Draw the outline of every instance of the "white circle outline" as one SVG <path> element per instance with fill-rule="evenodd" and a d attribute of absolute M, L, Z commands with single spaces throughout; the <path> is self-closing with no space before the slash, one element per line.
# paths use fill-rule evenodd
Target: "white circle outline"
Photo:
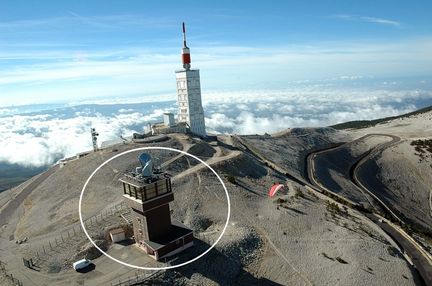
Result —
<path fill-rule="evenodd" d="M 230 199 L 229 194 L 226 187 L 224 183 L 220 177 L 214 169 L 205 162 L 199 158 L 195 156 L 184 151 L 167 147 L 163 147 L 150 146 L 146 147 L 142 147 L 129 150 L 123 152 L 112 157 L 104 162 L 94 170 L 92 174 L 88 178 L 85 183 L 82 189 L 79 200 L 79 217 L 82 228 L 87 237 L 94 246 L 104 255 L 112 260 L 125 266 L 131 267 L 136 269 L 149 270 L 166 270 L 173 269 L 184 266 L 193 262 L 197 260 L 202 257 L 215 247 L 224 234 L 229 223 L 230 215 Z M 144 267 L 131 264 L 122 261 L 111 256 L 104 251 L 98 246 L 97 246 L 88 233 L 84 225 L 81 211 L 81 207 L 83 195 L 86 188 L 89 182 L 92 178 L 104 165 L 117 158 L 128 153 L 140 150 L 159 150 L 157 149 L 178 152 L 191 157 L 197 160 L 202 163 L 214 173 L 219 180 L 223 187 L 226 195 L 228 207 L 227 218 L 223 229 L 221 233 L 214 243 L 205 251 L 201 254 L 194 258 L 190 260 L 176 265 L 163 267 Z"/>

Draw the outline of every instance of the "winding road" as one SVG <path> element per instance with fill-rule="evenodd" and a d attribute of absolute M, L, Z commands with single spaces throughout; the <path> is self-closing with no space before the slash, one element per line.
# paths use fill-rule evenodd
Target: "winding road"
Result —
<path fill-rule="evenodd" d="M 349 145 L 373 136 L 383 136 L 390 137 L 391 141 L 380 144 L 357 157 L 350 165 L 347 170 L 349 175 L 347 179 L 362 193 L 367 197 L 368 193 L 371 197 L 367 199 L 376 210 L 377 204 L 381 206 L 386 210 L 391 210 L 387 205 L 380 200 L 374 203 L 376 197 L 370 189 L 359 187 L 353 179 L 355 177 L 356 171 L 363 163 L 379 152 L 399 142 L 400 138 L 396 136 L 385 134 L 368 134 L 353 141 L 340 145 L 330 147 L 312 152 L 305 157 L 307 173 L 305 172 L 306 178 L 300 178 L 262 155 L 238 136 L 233 137 L 251 154 L 274 170 L 284 174 L 289 178 L 301 183 L 308 187 L 313 191 L 320 193 L 320 194 L 330 198 L 339 197 L 345 202 L 352 205 L 353 207 L 358 206 L 358 204 L 335 192 L 324 184 L 316 179 L 314 159 L 317 153 L 331 152 L 333 150 L 345 147 Z M 408 262 L 412 262 L 427 285 L 432 285 L 432 259 L 428 253 L 410 236 L 406 232 L 396 225 L 382 217 L 376 214 L 370 214 L 364 213 L 368 218 L 392 238 L 403 250 L 409 258 Z"/>
<path fill-rule="evenodd" d="M 403 224 L 403 220 L 392 211 L 390 207 L 379 198 L 372 190 L 368 188 L 362 183 L 369 179 L 363 177 L 359 178 L 358 171 L 364 163 L 371 159 L 380 152 L 399 142 L 400 138 L 396 136 L 384 134 L 369 134 L 337 147 L 330 148 L 312 153 L 307 156 L 307 172 L 309 179 L 316 187 L 324 189 L 332 193 L 332 187 L 327 185 L 326 182 L 319 181 L 316 176 L 315 162 L 316 156 L 327 153 L 336 151 L 341 148 L 345 148 L 352 144 L 360 141 L 372 136 L 383 136 L 390 137 L 391 141 L 379 144 L 356 158 L 350 164 L 348 180 L 355 185 L 358 190 L 363 193 L 375 210 L 376 212 L 380 213 L 380 207 L 392 216 L 396 220 Z M 392 237 L 410 259 L 427 285 L 432 285 L 432 257 L 410 236 L 402 229 L 398 226 L 387 220 L 378 214 L 364 214 L 384 231 Z M 353 202 L 355 206 L 357 204 Z"/>

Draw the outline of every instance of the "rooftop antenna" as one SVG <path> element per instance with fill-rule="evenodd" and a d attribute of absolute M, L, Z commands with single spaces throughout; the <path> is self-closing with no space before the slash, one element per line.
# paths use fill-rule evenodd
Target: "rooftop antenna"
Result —
<path fill-rule="evenodd" d="M 93 148 L 94 152 L 98 151 L 97 138 L 98 135 L 99 137 L 99 133 L 96 132 L 95 128 L 91 128 L 91 132 L 92 140 Z"/>
<path fill-rule="evenodd" d="M 182 59 L 183 67 L 185 70 L 189 70 L 191 66 L 190 63 L 191 63 L 190 50 L 187 46 L 186 41 L 186 31 L 185 24 L 183 21 L 182 25 L 183 35 L 183 42 L 182 55 Z"/>

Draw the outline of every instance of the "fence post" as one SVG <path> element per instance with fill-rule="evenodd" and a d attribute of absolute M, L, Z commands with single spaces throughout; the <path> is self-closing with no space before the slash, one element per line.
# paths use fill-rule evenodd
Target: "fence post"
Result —
<path fill-rule="evenodd" d="M 51 250 L 53 249 L 51 243 L 51 241 L 49 241 L 49 243 Z"/>
<path fill-rule="evenodd" d="M 46 253 L 46 251 L 44 245 L 42 245 L 44 253 L 45 255 Z"/>

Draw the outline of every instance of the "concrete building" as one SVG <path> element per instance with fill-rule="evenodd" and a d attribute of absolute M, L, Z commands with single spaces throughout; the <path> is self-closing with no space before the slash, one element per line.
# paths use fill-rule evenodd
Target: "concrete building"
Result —
<path fill-rule="evenodd" d="M 172 113 L 166 113 L 168 112 L 164 113 L 163 117 L 164 119 L 164 123 L 166 127 L 173 127 L 171 126 L 175 125 L 174 114 Z"/>
<path fill-rule="evenodd" d="M 165 123 L 159 123 L 153 124 L 151 129 L 152 135 L 162 134 L 177 133 L 183 133 L 185 134 L 189 132 L 189 128 L 188 124 L 184 122 L 180 122 L 175 124 L 171 126 L 166 126 Z"/>
<path fill-rule="evenodd" d="M 118 228 L 111 230 L 109 233 L 111 239 L 113 243 L 116 243 L 125 240 L 125 230 L 124 232 L 123 228 Z"/>
<path fill-rule="evenodd" d="M 135 172 L 125 174 L 121 179 L 123 190 L 123 195 L 126 202 L 131 208 L 133 225 L 134 236 L 136 245 L 147 253 L 151 257 L 157 260 L 173 255 L 193 245 L 193 231 L 179 222 L 171 220 L 170 208 L 169 203 L 174 200 L 174 196 L 172 192 L 171 179 L 169 175 L 165 173 L 161 174 L 153 174 L 153 167 L 151 157 L 146 152 L 138 156 L 142 167 L 138 167 Z"/>
<path fill-rule="evenodd" d="M 182 57 L 183 69 L 176 71 L 176 76 L 178 100 L 178 113 L 177 122 L 184 122 L 188 124 L 190 132 L 202 136 L 206 136 L 204 113 L 202 105 L 199 69 L 191 69 L 191 65 L 190 50 L 186 44 L 185 24 L 183 22 L 183 40 Z"/>

